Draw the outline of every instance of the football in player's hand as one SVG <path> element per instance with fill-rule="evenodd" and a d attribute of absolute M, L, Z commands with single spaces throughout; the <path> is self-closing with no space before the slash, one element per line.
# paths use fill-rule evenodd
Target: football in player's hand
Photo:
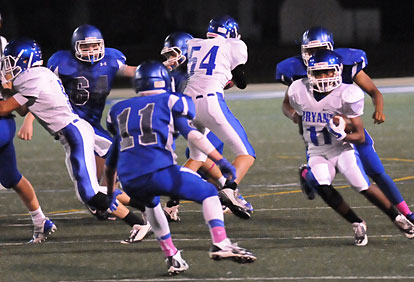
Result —
<path fill-rule="evenodd" d="M 351 133 L 354 129 L 354 127 L 350 119 L 345 116 L 346 115 L 335 115 L 332 119 L 334 124 L 337 126 L 339 125 L 340 121 L 340 119 L 343 119 L 345 123 L 345 130 L 344 128 L 345 133 Z"/>

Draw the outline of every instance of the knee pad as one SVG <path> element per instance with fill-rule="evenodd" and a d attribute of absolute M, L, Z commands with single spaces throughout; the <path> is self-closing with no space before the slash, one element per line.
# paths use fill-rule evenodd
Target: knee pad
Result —
<path fill-rule="evenodd" d="M 324 201 L 331 207 L 336 210 L 341 204 L 343 200 L 342 196 L 334 189 L 332 185 L 320 185 L 318 188 L 319 194 Z"/>

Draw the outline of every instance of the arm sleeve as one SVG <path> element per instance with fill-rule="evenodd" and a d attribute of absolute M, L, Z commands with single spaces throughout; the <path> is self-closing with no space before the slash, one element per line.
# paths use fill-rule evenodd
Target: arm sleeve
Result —
<path fill-rule="evenodd" d="M 111 110 L 110 109 L 107 115 L 106 123 L 107 129 L 111 134 L 115 136 L 116 134 L 116 130 L 112 122 L 111 114 Z"/>
<path fill-rule="evenodd" d="M 14 95 L 13 94 L 13 98 L 21 105 L 22 105 L 26 104 L 29 100 L 29 99 L 19 93 L 18 93 Z"/>
<path fill-rule="evenodd" d="M 174 123 L 175 127 L 186 140 L 188 136 L 188 134 L 193 130 L 197 130 L 189 124 L 191 122 L 187 117 L 181 116 L 179 116 L 174 119 Z"/>
<path fill-rule="evenodd" d="M 119 139 L 117 135 L 113 140 L 113 141 L 108 151 L 105 162 L 105 165 L 110 168 L 115 169 L 117 168 L 117 164 L 119 152 L 118 147 L 119 149 Z"/>
<path fill-rule="evenodd" d="M 240 64 L 242 65 L 238 65 L 235 69 L 231 70 L 233 78 L 232 79 L 238 88 L 243 89 L 245 89 L 247 85 L 246 77 L 245 72 L 245 66 L 244 64 Z"/>

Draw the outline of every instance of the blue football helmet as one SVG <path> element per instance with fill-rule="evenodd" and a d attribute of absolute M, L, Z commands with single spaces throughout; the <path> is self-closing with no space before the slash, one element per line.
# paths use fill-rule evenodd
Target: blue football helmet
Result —
<path fill-rule="evenodd" d="M 167 36 L 164 42 L 164 46 L 161 51 L 161 55 L 165 56 L 167 60 L 166 59 L 167 66 L 171 66 L 171 69 L 175 69 L 182 64 L 187 60 L 188 53 L 187 42 L 194 37 L 188 33 L 182 32 L 174 32 Z"/>
<path fill-rule="evenodd" d="M 343 69 L 342 58 L 338 54 L 333 51 L 325 49 L 320 49 L 315 52 L 310 58 L 308 62 L 307 73 L 310 85 L 312 86 L 314 91 L 321 93 L 326 93 L 331 91 L 339 87 L 342 83 L 342 67 Z"/>
<path fill-rule="evenodd" d="M 147 91 L 151 91 L 151 94 L 158 94 L 166 92 L 171 92 L 171 78 L 169 72 L 165 66 L 161 63 L 157 61 L 145 61 L 139 65 L 136 70 L 134 80 L 134 85 L 136 93 Z"/>
<path fill-rule="evenodd" d="M 22 72 L 32 67 L 37 66 L 41 66 L 43 63 L 42 56 L 42 52 L 38 43 L 34 40 L 26 38 L 22 38 L 9 42 L 11 43 L 7 44 L 4 50 L 4 55 L 1 61 L 1 66 L 2 80 L 5 82 L 11 81 Z"/>
<path fill-rule="evenodd" d="M 76 58 L 81 61 L 86 62 L 95 63 L 102 59 L 105 55 L 105 51 L 104 40 L 102 35 L 99 29 L 94 26 L 85 24 L 80 26 L 74 30 L 72 37 L 72 47 Z"/>
<path fill-rule="evenodd" d="M 308 61 L 311 55 L 318 49 L 324 49 L 333 50 L 334 45 L 333 36 L 331 32 L 326 29 L 322 27 L 313 27 L 304 32 L 302 37 L 301 50 L 302 57 L 303 61 L 306 66 L 308 65 Z"/>
<path fill-rule="evenodd" d="M 218 36 L 219 35 L 224 37 L 225 38 L 241 38 L 241 35 L 239 33 L 239 28 L 238 24 L 234 19 L 227 15 L 219 17 L 218 17 L 211 19 L 208 27 L 207 38 L 213 38 Z"/>

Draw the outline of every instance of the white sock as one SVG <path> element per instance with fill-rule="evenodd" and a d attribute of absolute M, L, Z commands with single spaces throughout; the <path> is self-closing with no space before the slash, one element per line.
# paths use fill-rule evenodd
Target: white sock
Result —
<path fill-rule="evenodd" d="M 224 186 L 226 182 L 226 178 L 223 176 L 221 176 L 218 180 L 219 184 L 220 182 L 221 187 L 225 187 Z"/>
<path fill-rule="evenodd" d="M 30 214 L 33 222 L 33 225 L 37 226 L 41 226 L 45 217 L 45 216 L 40 206 L 37 210 L 33 211 L 29 211 Z"/>
<path fill-rule="evenodd" d="M 153 208 L 150 208 L 146 207 L 145 212 L 145 213 L 147 220 L 150 224 L 154 233 L 157 238 L 160 238 L 170 233 L 169 225 L 166 217 L 162 208 L 160 204 Z"/>

